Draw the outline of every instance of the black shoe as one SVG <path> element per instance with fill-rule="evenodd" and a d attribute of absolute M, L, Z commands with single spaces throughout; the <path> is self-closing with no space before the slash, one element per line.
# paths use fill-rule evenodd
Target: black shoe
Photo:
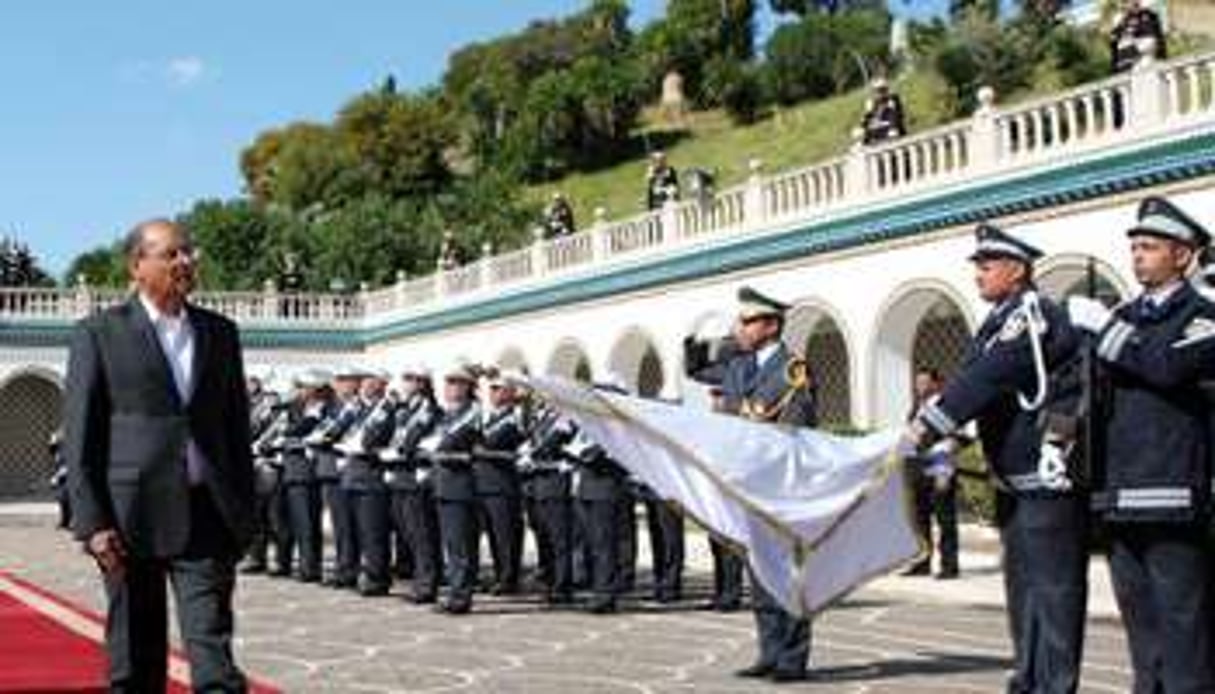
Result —
<path fill-rule="evenodd" d="M 412 595 L 408 598 L 413 604 L 421 605 L 424 604 L 432 604 L 436 602 L 437 598 L 436 593 L 420 593 Z"/>
<path fill-rule="evenodd" d="M 239 573 L 246 575 L 264 574 L 267 569 L 265 562 L 247 561 L 238 566 Z"/>
<path fill-rule="evenodd" d="M 803 670 L 789 670 L 773 669 L 768 676 L 771 681 L 778 683 L 782 683 L 804 681 L 807 679 L 807 673 Z"/>
<path fill-rule="evenodd" d="M 338 589 L 353 589 L 357 588 L 357 582 L 352 579 L 344 579 L 332 578 L 326 580 L 324 584 L 327 587 Z"/>
<path fill-rule="evenodd" d="M 918 562 L 905 570 L 899 575 L 904 576 L 928 576 L 931 572 L 931 568 L 929 562 Z"/>
<path fill-rule="evenodd" d="M 546 595 L 546 602 L 551 605 L 567 605 L 573 603 L 573 597 L 571 593 L 567 592 L 551 592 Z"/>
<path fill-rule="evenodd" d="M 438 612 L 453 615 L 460 615 L 469 613 L 471 610 L 471 601 L 463 600 L 445 600 L 435 606 L 435 611 Z"/>
<path fill-rule="evenodd" d="M 951 580 L 959 578 L 959 570 L 955 567 L 953 568 L 942 569 L 934 577 L 939 580 Z"/>
<path fill-rule="evenodd" d="M 514 595 L 519 593 L 519 584 L 511 582 L 513 583 L 495 583 L 489 591 L 492 596 L 501 596 Z"/>
<path fill-rule="evenodd" d="M 362 597 L 382 597 L 388 595 L 390 589 L 385 585 L 363 585 L 358 587 L 357 592 Z"/>
<path fill-rule="evenodd" d="M 587 611 L 591 614 L 596 614 L 598 615 L 616 613 L 617 609 L 616 600 L 610 598 L 595 598 L 588 606 Z"/>
<path fill-rule="evenodd" d="M 775 668 L 771 665 L 760 663 L 756 663 L 745 668 L 735 671 L 734 675 L 737 677 L 748 678 L 767 678 L 772 674 Z"/>
<path fill-rule="evenodd" d="M 739 610 L 741 607 L 741 601 L 736 599 L 729 599 L 725 600 L 713 600 L 712 609 L 719 612 L 733 612 Z"/>
<path fill-rule="evenodd" d="M 287 567 L 278 566 L 267 572 L 269 576 L 277 578 L 289 577 L 291 574 L 291 569 Z"/>
<path fill-rule="evenodd" d="M 319 572 L 301 572 L 296 574 L 296 580 L 303 583 L 319 583 L 321 580 L 321 576 Z"/>

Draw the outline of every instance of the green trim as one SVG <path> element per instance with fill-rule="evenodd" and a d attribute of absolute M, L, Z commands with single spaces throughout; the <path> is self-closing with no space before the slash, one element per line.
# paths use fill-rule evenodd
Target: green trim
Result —
<path fill-rule="evenodd" d="M 443 330 L 559 306 L 791 260 L 834 250 L 881 242 L 944 228 L 1057 205 L 1067 204 L 1215 173 L 1215 132 L 1195 137 L 1029 175 L 841 218 L 824 224 L 798 227 L 777 234 L 734 240 L 674 257 L 561 283 L 530 289 L 464 306 L 444 309 L 364 331 L 363 340 L 369 344 Z"/>
<path fill-rule="evenodd" d="M 445 308 L 371 329 L 328 330 L 312 329 L 246 328 L 241 330 L 243 345 L 254 348 L 325 351 L 356 351 L 374 343 L 457 328 L 477 323 L 802 258 L 831 251 L 882 242 L 992 218 L 1105 197 L 1149 187 L 1215 174 L 1215 132 L 1205 132 L 1197 136 L 942 194 L 847 216 L 821 224 L 799 226 L 775 234 L 726 239 L 712 246 L 587 277 L 555 282 L 453 308 Z M 67 345 L 71 324 L 67 321 L 0 322 L 0 344 L 38 347 Z"/>

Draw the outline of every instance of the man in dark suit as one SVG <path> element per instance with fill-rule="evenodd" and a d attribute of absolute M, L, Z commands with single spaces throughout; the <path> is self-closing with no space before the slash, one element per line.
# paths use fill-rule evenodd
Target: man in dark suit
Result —
<path fill-rule="evenodd" d="M 162 218 L 137 225 L 126 238 L 127 265 L 137 292 L 129 301 L 80 322 L 72 337 L 65 397 L 65 453 L 74 512 L 73 530 L 100 567 L 108 596 L 107 635 L 110 689 L 114 692 L 163 692 L 166 686 L 167 654 L 166 576 L 172 580 L 180 624 L 195 691 L 245 692 L 246 679 L 236 666 L 231 649 L 233 625 L 231 600 L 235 582 L 235 563 L 249 539 L 255 498 L 247 400 L 238 331 L 230 320 L 186 302 L 195 284 L 195 254 L 187 229 Z"/>

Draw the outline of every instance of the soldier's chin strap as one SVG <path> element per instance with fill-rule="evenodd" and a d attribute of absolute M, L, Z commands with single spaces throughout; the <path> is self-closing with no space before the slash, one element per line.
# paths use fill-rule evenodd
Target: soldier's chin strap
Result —
<path fill-rule="evenodd" d="M 1025 412 L 1037 411 L 1044 405 L 1048 394 L 1048 373 L 1043 344 L 1043 338 L 1048 329 L 1048 324 L 1041 311 L 1040 300 L 1036 291 L 1031 290 L 1024 293 L 1020 308 L 1024 315 L 1034 364 L 1036 384 L 1036 392 L 1033 398 L 1028 398 L 1022 393 L 1018 392 L 1018 403 Z M 1057 491 L 1070 491 L 1072 486 L 1066 463 L 1067 451 L 1058 442 L 1048 439 L 1043 441 L 1040 451 L 1037 473 L 1043 486 L 1047 489 Z"/>

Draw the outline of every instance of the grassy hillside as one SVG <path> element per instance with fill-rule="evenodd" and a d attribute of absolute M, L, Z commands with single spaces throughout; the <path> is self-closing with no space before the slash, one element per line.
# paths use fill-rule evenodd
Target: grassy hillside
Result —
<path fill-rule="evenodd" d="M 717 171 L 719 189 L 745 180 L 749 159 L 760 158 L 769 173 L 807 165 L 844 153 L 850 140 L 850 132 L 859 122 L 866 94 L 862 89 L 842 96 L 782 110 L 751 126 L 734 126 L 723 111 L 690 113 L 683 128 L 660 123 L 655 113 L 647 113 L 637 137 L 640 150 L 664 148 L 672 164 L 680 169 L 699 167 Z M 572 175 L 556 182 L 530 187 L 526 194 L 540 203 L 546 202 L 553 190 L 561 190 L 572 200 L 580 227 L 591 223 L 594 207 L 605 207 L 611 220 L 626 217 L 643 210 L 646 163 L 644 156 L 599 171 Z M 914 75 L 894 85 L 904 100 L 912 132 L 927 129 L 948 119 L 945 86 L 924 75 Z"/>

